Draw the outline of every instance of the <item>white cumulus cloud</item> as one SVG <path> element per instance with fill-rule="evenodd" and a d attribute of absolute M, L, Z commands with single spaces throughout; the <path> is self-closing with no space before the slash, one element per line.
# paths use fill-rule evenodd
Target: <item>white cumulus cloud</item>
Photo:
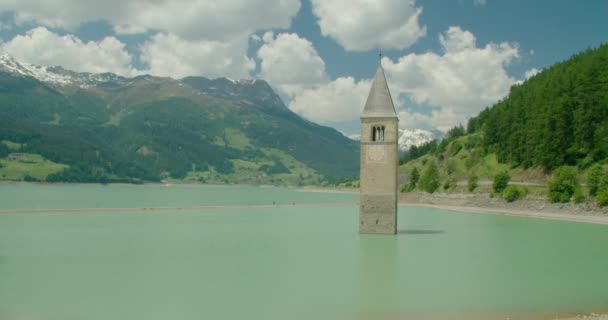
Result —
<path fill-rule="evenodd" d="M 444 131 L 454 125 L 479 112 L 483 107 L 491 105 L 508 94 L 510 88 L 517 80 L 509 76 L 505 68 L 514 59 L 519 58 L 519 49 L 517 45 L 505 42 L 497 44 L 489 43 L 482 47 L 477 47 L 475 38 L 472 33 L 453 26 L 439 36 L 439 40 L 442 45 L 444 53 L 440 54 L 429 52 L 421 54 L 410 54 L 400 57 L 396 62 L 388 58 L 383 58 L 383 64 L 395 95 L 406 94 L 414 101 L 420 104 L 428 104 L 441 108 L 434 112 L 430 119 L 434 126 Z"/>
<path fill-rule="evenodd" d="M 260 76 L 279 89 L 291 97 L 304 89 L 308 89 L 316 87 L 324 83 L 328 82 L 328 77 L 325 71 L 325 63 L 318 54 L 311 42 L 293 33 L 284 33 L 278 34 L 276 38 L 272 32 L 266 32 L 263 37 L 264 44 L 258 50 L 257 55 L 261 61 Z"/>
<path fill-rule="evenodd" d="M 289 105 L 290 109 L 300 114 L 309 119 L 322 124 L 329 124 L 350 121 L 358 119 L 362 110 L 371 86 L 371 80 L 366 80 L 356 81 L 351 77 L 340 77 L 335 80 L 311 89 L 304 90 L 297 94 Z"/>
<path fill-rule="evenodd" d="M 442 108 L 440 109 L 432 110 L 430 114 L 426 114 L 404 110 L 398 111 L 399 125 L 401 128 L 414 129 L 422 129 L 431 130 L 435 129 L 446 132 L 451 128 L 458 124 L 459 119 L 452 109 L 446 108 Z"/>
<path fill-rule="evenodd" d="M 519 58 L 519 48 L 515 43 L 489 43 L 483 46 L 478 46 L 474 34 L 459 27 L 451 27 L 437 37 L 442 46 L 442 53 L 407 54 L 394 61 L 384 56 L 382 62 L 386 73 L 389 86 L 394 98 L 402 128 L 414 128 L 437 129 L 445 131 L 479 112 L 482 108 L 491 105 L 508 94 L 510 88 L 517 80 L 507 74 L 506 68 L 513 59 Z M 314 121 L 326 124 L 357 120 L 363 107 L 369 91 L 371 79 L 356 80 L 350 77 L 342 77 L 332 81 L 318 81 L 318 85 L 311 85 L 304 89 L 295 92 L 289 107 L 296 112 Z M 433 108 L 423 113 L 408 108 L 407 101 L 413 101 L 419 105 L 429 105 Z M 319 62 L 312 70 L 325 70 Z M 278 41 L 273 37 L 267 37 L 266 41 Z M 297 78 L 290 78 L 292 83 L 298 83 Z M 265 61 L 262 56 L 262 66 Z"/>
<path fill-rule="evenodd" d="M 442 53 L 407 54 L 394 61 L 384 56 L 382 61 L 396 105 L 402 128 L 414 128 L 437 129 L 445 131 L 479 112 L 483 108 L 494 103 L 506 95 L 517 80 L 507 74 L 506 68 L 512 60 L 519 57 L 519 48 L 515 43 L 489 43 L 484 46 L 478 46 L 474 34 L 459 27 L 451 27 L 437 37 L 442 46 Z M 365 103 L 371 83 L 371 78 L 359 80 L 349 77 L 340 77 L 332 81 L 328 80 L 323 62 L 310 42 L 293 34 L 278 34 L 266 33 L 263 38 L 264 44 L 257 53 L 261 61 L 261 75 L 291 98 L 289 108 L 311 120 L 324 124 L 330 124 L 356 121 Z M 413 101 L 419 105 L 429 105 L 433 108 L 423 113 L 408 108 L 407 101 Z"/>
<path fill-rule="evenodd" d="M 243 39 L 234 39 L 230 41 L 184 40 L 173 34 L 158 33 L 142 45 L 140 59 L 149 66 L 148 73 L 161 76 L 169 76 L 178 78 L 195 75 L 203 75 L 211 78 L 225 76 L 236 78 L 247 78 L 251 70 L 255 69 L 255 61 L 246 56 L 247 42 L 247 36 Z"/>
<path fill-rule="evenodd" d="M 525 72 L 525 78 L 526 80 L 529 79 L 542 71 L 542 69 L 533 68 Z"/>
<path fill-rule="evenodd" d="M 107 37 L 100 41 L 94 41 L 84 42 L 72 35 L 59 35 L 48 30 L 44 27 L 37 27 L 23 35 L 19 35 L 7 42 L 0 44 L 0 51 L 7 53 L 21 61 L 38 65 L 59 65 L 74 71 L 97 73 L 110 72 L 128 76 L 137 74 L 136 70 L 131 67 L 132 58 L 125 48 L 125 44 L 113 37 Z"/>
<path fill-rule="evenodd" d="M 184 39 L 196 39 L 219 40 L 228 37 L 239 36 L 243 33 L 250 33 L 258 29 L 279 28 L 287 28 L 300 7 L 300 0 L 233 0 L 211 1 L 189 0 L 172 1 L 168 0 L 106 0 L 102 1 L 94 0 L 0 0 L 0 9 L 15 11 L 17 22 L 33 21 L 48 27 L 71 29 L 85 22 L 104 20 L 112 24 L 119 33 L 131 33 L 146 30 L 155 30 L 173 33 Z"/>
<path fill-rule="evenodd" d="M 44 27 L 70 31 L 87 22 L 104 21 L 109 23 L 116 34 L 136 34 L 146 32 L 154 34 L 141 48 L 141 60 L 149 65 L 149 70 L 143 71 L 158 75 L 177 77 L 189 75 L 248 77 L 251 70 L 255 69 L 255 62 L 247 56 L 247 50 L 251 35 L 257 31 L 275 28 L 288 28 L 301 6 L 300 0 L 227 0 L 217 1 L 183 0 L 178 1 L 162 0 L 103 0 L 0 0 L 0 12 L 14 11 L 17 24 L 33 23 Z M 98 67 L 103 67 L 107 64 L 99 63 Z M 80 41 L 72 35 L 74 42 Z M 91 64 L 100 62 L 92 60 Z M 118 71 L 114 68 L 108 71 Z M 63 64 L 69 66 L 74 64 Z"/>
<path fill-rule="evenodd" d="M 522 84 L 527 80 L 531 78 L 536 75 L 542 71 L 542 69 L 532 68 L 531 68 L 524 73 L 524 79 L 522 79 L 515 81 L 515 84 L 521 85 Z"/>
<path fill-rule="evenodd" d="M 415 0 L 312 0 L 313 12 L 318 19 L 318 23 L 324 36 L 328 36 L 334 39 L 347 50 L 356 51 L 366 51 L 374 48 L 403 49 L 412 45 L 421 37 L 426 36 L 426 26 L 420 26 L 419 17 L 422 12 L 422 8 L 416 6 Z"/>
<path fill-rule="evenodd" d="M 292 33 L 282 33 L 275 36 L 272 32 L 266 32 L 262 38 L 264 44 L 259 48 L 257 55 L 261 61 L 260 76 L 287 96 L 290 100 L 288 107 L 295 112 L 313 121 L 324 124 L 330 124 L 352 120 L 358 118 L 370 87 L 370 80 L 357 81 L 351 77 L 339 77 L 331 82 L 327 74 L 324 62 L 310 41 Z"/>
<path fill-rule="evenodd" d="M 445 34 L 440 34 L 439 37 L 440 42 L 445 52 L 455 53 L 476 48 L 476 39 L 474 35 L 470 32 L 462 29 L 458 27 L 450 27 Z"/>

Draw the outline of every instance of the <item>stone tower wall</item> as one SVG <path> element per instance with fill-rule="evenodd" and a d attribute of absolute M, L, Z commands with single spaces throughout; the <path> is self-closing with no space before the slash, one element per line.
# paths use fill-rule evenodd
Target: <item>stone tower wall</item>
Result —
<path fill-rule="evenodd" d="M 393 117 L 389 118 L 361 118 L 361 130 L 360 187 L 360 233 L 372 233 L 395 234 L 397 230 L 397 200 L 398 138 L 398 118 Z M 384 141 L 372 141 L 372 130 L 373 126 L 385 126 Z"/>

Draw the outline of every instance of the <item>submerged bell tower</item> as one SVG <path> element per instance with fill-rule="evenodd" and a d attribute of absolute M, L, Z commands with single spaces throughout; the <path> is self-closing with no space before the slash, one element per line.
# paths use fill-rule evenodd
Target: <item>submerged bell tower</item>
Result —
<path fill-rule="evenodd" d="M 361 118 L 360 178 L 360 220 L 359 233 L 397 234 L 397 199 L 398 139 L 398 119 L 381 63 L 377 69 Z"/>

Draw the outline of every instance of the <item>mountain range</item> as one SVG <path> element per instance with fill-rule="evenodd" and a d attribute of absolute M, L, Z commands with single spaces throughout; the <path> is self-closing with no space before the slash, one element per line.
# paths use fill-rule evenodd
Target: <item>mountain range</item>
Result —
<path fill-rule="evenodd" d="M 265 80 L 234 80 L 227 78 L 208 79 L 203 77 L 176 79 L 146 75 L 129 78 L 110 73 L 95 74 L 74 72 L 60 67 L 35 66 L 17 61 L 9 56 L 1 55 L 0 63 L 0 179 L 28 178 L 35 180 L 81 182 L 102 182 L 123 181 L 132 182 L 172 180 L 218 183 L 255 183 L 300 184 L 317 183 L 358 176 L 359 142 L 348 139 L 336 130 L 307 121 L 288 109 Z M 39 156 L 42 162 L 35 167 L 29 154 Z M 8 154 L 20 154 L 22 162 L 17 166 L 15 156 L 9 161 Z"/>
<path fill-rule="evenodd" d="M 399 137 L 398 139 L 399 149 L 401 152 L 405 152 L 409 150 L 413 146 L 419 146 L 424 144 L 434 139 L 438 139 L 443 136 L 441 132 L 437 131 L 433 131 L 422 129 L 399 129 Z"/>

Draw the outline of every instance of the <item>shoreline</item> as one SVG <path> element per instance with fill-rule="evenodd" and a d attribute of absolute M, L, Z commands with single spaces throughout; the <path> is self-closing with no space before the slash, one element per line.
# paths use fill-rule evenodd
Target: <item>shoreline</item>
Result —
<path fill-rule="evenodd" d="M 181 183 L 177 182 L 148 182 L 140 184 L 122 183 L 109 183 L 105 184 L 94 182 L 90 183 L 80 182 L 44 182 L 38 181 L 34 182 L 18 181 L 0 180 L 0 186 L 5 185 L 27 185 L 50 186 L 116 186 L 139 187 L 199 187 L 203 188 L 208 187 L 216 187 L 220 188 L 233 187 L 269 188 L 280 188 L 291 189 L 300 192 L 336 193 L 359 193 L 359 188 L 354 188 L 334 187 L 307 185 L 304 186 L 288 185 L 254 184 L 238 183 L 231 184 L 191 183 L 187 182 Z"/>
<path fill-rule="evenodd" d="M 257 185 L 253 184 L 211 184 L 191 183 L 187 182 L 183 183 L 169 182 L 148 182 L 139 184 L 129 183 L 106 183 L 106 184 L 95 182 L 56 182 L 34 181 L 30 182 L 26 181 L 18 181 L 0 180 L 0 185 L 29 185 L 52 186 L 122 186 L 143 187 L 147 186 L 170 187 L 174 186 L 197 187 L 224 187 L 239 186 L 267 188 L 271 187 L 275 187 L 296 188 L 289 186 L 278 186 L 262 184 Z"/>
<path fill-rule="evenodd" d="M 569 214 L 550 212 L 540 212 L 520 210 L 512 210 L 501 208 L 470 207 L 466 206 L 455 206 L 434 204 L 412 203 L 404 203 L 400 202 L 398 206 L 410 207 L 417 208 L 415 207 L 433 208 L 464 213 L 483 214 L 491 214 L 508 216 L 513 217 L 521 217 L 539 219 L 545 219 L 584 223 L 599 224 L 608 225 L 608 216 L 598 216 L 590 215 L 576 216 Z"/>
<path fill-rule="evenodd" d="M 490 194 L 478 193 L 469 194 L 461 193 L 436 193 L 432 194 L 416 192 L 399 193 L 399 206 L 436 208 L 445 210 L 481 214 L 493 214 L 518 217 L 555 220 L 608 225 L 608 207 L 600 208 L 589 202 L 580 204 L 566 203 L 551 203 L 543 196 L 532 196 L 510 203 L 501 198 L 491 198 Z"/>
<path fill-rule="evenodd" d="M 545 196 L 529 196 L 524 199 L 509 203 L 501 198 L 492 197 L 487 193 L 435 193 L 431 194 L 423 192 L 398 192 L 398 206 L 434 208 L 452 211 L 480 214 L 495 214 L 508 216 L 566 221 L 582 223 L 588 223 L 608 225 L 608 207 L 600 208 L 588 199 L 586 203 L 577 204 L 571 203 L 550 203 Z M 184 187 L 221 188 L 230 187 L 275 188 L 284 188 L 299 192 L 333 193 L 338 194 L 359 194 L 359 188 L 349 188 L 318 186 L 281 186 L 234 184 L 215 184 L 147 183 L 142 185 L 126 184 L 70 183 L 50 183 L 28 182 L 0 181 L 0 185 L 29 185 L 52 186 L 104 186 L 165 187 Z M 184 210 L 205 209 L 234 206 L 207 206 L 179 207 L 164 208 L 81 208 L 82 211 L 102 211 L 106 210 L 115 211 L 122 209 L 128 211 L 161 210 L 165 209 Z M 38 210 L 0 210 L 0 214 L 25 212 L 32 213 Z M 74 212 L 74 208 L 61 208 L 63 209 L 39 210 L 41 212 L 65 211 Z M 359 206 L 356 201 L 352 206 Z"/>
<path fill-rule="evenodd" d="M 7 214 L 39 214 L 43 213 L 47 214 L 60 213 L 72 213 L 76 214 L 83 213 L 127 212 L 140 212 L 163 211 L 196 211 L 219 210 L 237 210 L 257 208 L 271 209 L 282 208 L 305 207 L 315 208 L 322 207 L 341 207 L 356 206 L 356 203 L 313 203 L 311 204 L 255 204 L 233 205 L 211 205 L 193 206 L 181 207 L 177 206 L 165 207 L 102 207 L 80 208 L 60 208 L 38 209 L 0 209 L 0 215 Z"/>

